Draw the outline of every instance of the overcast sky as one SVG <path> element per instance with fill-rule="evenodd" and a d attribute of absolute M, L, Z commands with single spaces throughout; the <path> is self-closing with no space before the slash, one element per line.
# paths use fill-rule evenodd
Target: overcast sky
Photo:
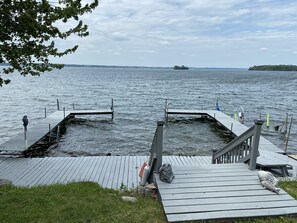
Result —
<path fill-rule="evenodd" d="M 291 0 L 101 0 L 98 7 L 94 12 L 83 17 L 84 22 L 89 25 L 90 35 L 86 38 L 73 37 L 63 43 L 59 42 L 59 46 L 64 47 L 68 45 L 79 44 L 79 49 L 75 54 L 62 58 L 59 62 L 75 64 L 114 65 L 141 66 L 152 66 L 169 67 L 182 64 L 192 67 L 235 67 L 242 68 L 263 64 L 297 64 L 297 0 Z"/>

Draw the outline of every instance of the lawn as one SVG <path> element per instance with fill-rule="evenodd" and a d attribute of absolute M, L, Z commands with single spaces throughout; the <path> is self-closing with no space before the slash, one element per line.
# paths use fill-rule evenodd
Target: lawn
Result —
<path fill-rule="evenodd" d="M 161 205 L 157 199 L 150 198 L 138 197 L 138 201 L 134 203 L 124 202 L 121 198 L 122 194 L 114 190 L 101 188 L 98 184 L 89 182 L 83 182 L 79 183 L 72 183 L 65 185 L 61 185 L 43 186 L 28 188 L 23 187 L 5 186 L 0 187 L 0 221 L 3 222 L 109 222 L 119 222 L 124 223 L 143 222 L 158 223 L 165 222 Z M 244 222 L 267 223 L 293 223 L 297 222 L 297 218 L 288 216 L 283 216 L 279 217 L 243 220 L 225 221 L 223 222 Z M 297 197 L 297 182 L 281 182 L 281 187 L 284 189 L 296 199 Z"/>

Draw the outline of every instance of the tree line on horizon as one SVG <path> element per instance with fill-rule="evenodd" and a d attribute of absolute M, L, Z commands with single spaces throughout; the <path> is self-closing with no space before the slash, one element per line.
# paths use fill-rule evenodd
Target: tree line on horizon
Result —
<path fill-rule="evenodd" d="M 297 71 L 297 65 L 257 65 L 254 66 L 249 68 L 248 70 L 265 71 Z"/>

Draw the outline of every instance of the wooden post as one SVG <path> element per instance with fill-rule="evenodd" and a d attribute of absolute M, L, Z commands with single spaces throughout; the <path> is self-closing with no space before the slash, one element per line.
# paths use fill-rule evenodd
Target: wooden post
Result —
<path fill-rule="evenodd" d="M 255 122 L 255 126 L 253 140 L 252 148 L 251 153 L 249 165 L 249 169 L 251 170 L 255 170 L 256 168 L 256 164 L 258 153 L 260 139 L 262 123 L 263 125 L 264 121 L 260 120 L 256 120 Z"/>
<path fill-rule="evenodd" d="M 47 118 L 47 111 L 45 106 L 44 110 L 45 114 L 45 118 Z"/>
<path fill-rule="evenodd" d="M 57 99 L 57 110 L 59 110 L 59 99 Z"/>
<path fill-rule="evenodd" d="M 159 172 L 159 170 L 162 164 L 162 160 L 163 146 L 163 131 L 164 121 L 160 121 L 158 122 L 157 123 L 157 132 L 156 145 L 156 149 L 157 161 L 155 170 L 158 174 Z"/>
<path fill-rule="evenodd" d="M 64 120 L 66 116 L 65 111 L 65 107 L 63 107 L 63 110 Z"/>

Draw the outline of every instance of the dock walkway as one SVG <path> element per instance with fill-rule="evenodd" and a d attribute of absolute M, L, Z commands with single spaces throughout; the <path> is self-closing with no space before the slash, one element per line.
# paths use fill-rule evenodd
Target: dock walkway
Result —
<path fill-rule="evenodd" d="M 276 194 L 263 188 L 260 183 L 257 175 L 257 171 L 250 171 L 245 164 L 240 163 L 238 164 L 221 164 L 193 166 L 173 166 L 173 170 L 175 177 L 171 184 L 162 182 L 157 174 L 154 176 L 165 214 L 167 218 L 168 222 L 178 222 L 200 220 L 208 220 L 252 217 L 271 216 L 293 214 L 297 214 L 297 201 L 281 189 L 280 194 Z"/>
<path fill-rule="evenodd" d="M 107 109 L 103 110 L 82 110 L 60 111 L 62 110 L 57 111 L 35 124 L 29 124 L 27 134 L 27 145 L 25 142 L 24 137 L 24 133 L 20 133 L 12 138 L 8 141 L 0 145 L 0 151 L 13 151 L 22 152 L 28 149 L 34 145 L 49 133 L 51 129 L 55 128 L 63 122 L 63 121 L 71 116 L 80 115 L 100 115 L 109 114 L 113 115 L 113 109 Z"/>
<path fill-rule="evenodd" d="M 268 140 L 261 136 L 260 135 L 259 150 L 259 155 L 257 159 L 257 166 L 261 168 L 266 168 L 279 170 L 283 176 L 288 176 L 288 169 L 297 168 L 297 161 L 287 156 L 282 154 L 284 151 L 273 144 Z M 206 116 L 211 118 L 215 120 L 219 124 L 231 132 L 235 135 L 238 136 L 245 132 L 249 128 L 225 114 L 219 111 L 215 110 L 195 110 L 173 109 L 165 109 L 165 114 L 168 119 L 168 115 L 193 115 Z"/>
<path fill-rule="evenodd" d="M 8 158 L 0 157 L 0 179 L 8 179 L 12 181 L 15 186 L 28 186 L 49 185 L 57 183 L 64 184 L 71 182 L 88 181 L 95 182 L 106 188 L 120 189 L 122 183 L 130 189 L 138 186 L 140 179 L 138 175 L 142 164 L 150 158 L 147 156 L 93 156 L 91 157 L 57 157 L 35 158 Z M 178 165 L 185 165 L 189 166 L 210 164 L 211 160 L 211 157 L 205 157 L 201 156 L 197 157 L 182 156 L 164 156 L 162 161 Z"/>
<path fill-rule="evenodd" d="M 172 109 L 166 109 L 165 111 L 167 115 L 195 115 L 206 116 L 210 117 L 227 129 L 235 135 L 238 136 L 245 132 L 248 128 L 248 127 L 235 120 L 222 112 L 215 110 L 192 110 Z M 260 138 L 259 151 L 264 150 L 272 151 L 275 152 L 282 153 L 283 151 L 279 148 L 263 137 L 261 136 Z"/>

